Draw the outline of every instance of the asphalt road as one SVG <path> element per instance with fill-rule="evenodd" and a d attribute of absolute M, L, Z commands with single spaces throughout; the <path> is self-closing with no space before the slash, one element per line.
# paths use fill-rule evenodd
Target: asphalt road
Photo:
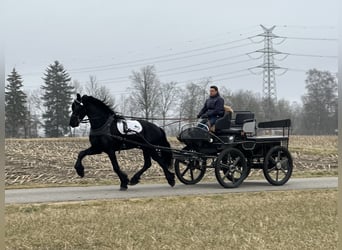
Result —
<path fill-rule="evenodd" d="M 178 183 L 172 188 L 167 183 L 163 184 L 139 184 L 135 186 L 129 186 L 128 191 L 119 191 L 119 186 L 102 186 L 80 187 L 64 187 L 46 188 L 24 189 L 19 189 L 5 190 L 5 204 L 26 203 L 63 202 L 70 201 L 100 200 L 107 199 L 125 199 L 132 198 L 155 197 L 178 196 L 209 194 L 215 194 L 243 192 L 278 191 L 313 189 L 317 189 L 338 188 L 338 177 L 321 177 L 319 178 L 296 178 L 290 179 L 288 183 L 282 186 L 272 186 L 265 180 L 245 180 L 238 188 L 230 189 L 222 188 L 217 182 L 209 183 L 199 183 L 195 185 L 185 185 Z"/>

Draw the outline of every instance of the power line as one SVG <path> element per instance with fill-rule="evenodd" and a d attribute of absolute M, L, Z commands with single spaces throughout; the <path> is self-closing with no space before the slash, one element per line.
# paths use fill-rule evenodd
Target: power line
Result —
<path fill-rule="evenodd" d="M 240 54 L 228 57 L 221 58 L 204 62 L 195 64 L 187 65 L 173 68 L 159 71 L 159 73 L 161 72 L 172 71 L 174 70 L 187 68 L 192 67 L 198 66 L 206 64 L 209 64 L 215 62 L 224 61 L 230 59 L 238 58 L 244 56 L 246 56 L 246 53 L 241 53 L 243 54 Z"/>
<path fill-rule="evenodd" d="M 153 61 L 150 61 L 149 64 L 153 64 L 163 62 L 176 61 L 178 60 L 191 58 L 204 55 L 211 54 L 224 51 L 228 51 L 229 50 L 252 45 L 252 43 L 247 43 L 240 45 L 226 48 L 213 50 L 196 54 L 185 56 L 178 57 L 166 59 L 162 59 Z M 125 65 L 117 64 L 117 66 L 107 66 L 104 68 L 100 69 L 84 70 L 77 71 L 73 70 L 69 70 L 69 72 L 74 73 L 82 73 L 91 72 L 104 71 L 116 69 L 131 68 L 131 67 L 145 65 L 141 63 L 134 63 L 136 64 Z M 144 60 L 140 60 L 138 61 L 142 61 Z"/>
<path fill-rule="evenodd" d="M 289 68 L 288 69 L 289 71 L 302 72 L 308 72 L 308 70 L 301 69 Z"/>
<path fill-rule="evenodd" d="M 174 61 L 204 55 L 223 51 L 251 45 L 250 43 L 240 45 L 226 48 L 209 51 L 202 53 L 194 54 L 192 55 L 173 58 L 163 59 L 162 58 L 166 57 L 171 57 L 177 55 L 192 53 L 196 51 L 199 51 L 222 46 L 229 44 L 238 42 L 246 40 L 250 40 L 254 43 L 258 43 L 263 41 L 256 42 L 251 39 L 258 36 L 262 36 L 262 34 L 250 36 L 249 37 L 232 41 L 223 43 L 219 43 L 214 45 L 204 47 L 181 52 L 163 55 L 154 57 L 146 58 L 118 63 L 99 66 L 79 68 L 68 70 L 68 72 L 73 73 L 82 73 L 104 71 L 127 68 L 144 65 L 136 62 L 142 62 L 153 59 L 161 59 L 149 62 L 152 64 L 156 63 Z M 279 36 L 274 35 L 273 38 L 294 39 L 314 40 L 329 41 L 337 41 L 337 39 L 323 38 L 298 37 L 293 37 Z M 296 54 L 291 55 L 298 56 L 320 57 L 333 58 L 337 58 L 337 56 L 314 55 Z M 24 75 L 42 74 L 41 72 L 39 72 L 22 74 Z M 191 67 L 190 65 L 185 67 Z M 250 54 L 254 52 L 248 53 Z"/>
<path fill-rule="evenodd" d="M 278 29 L 279 28 L 286 28 L 303 29 L 324 29 L 324 30 L 328 29 L 332 29 L 336 30 L 337 28 L 336 26 L 326 25 L 315 26 L 299 25 L 276 25 Z"/>
<path fill-rule="evenodd" d="M 237 34 L 234 33 L 238 32 L 239 34 L 237 35 L 241 36 L 243 35 L 255 33 L 257 30 L 258 32 L 258 26 L 256 25 L 252 25 L 247 27 L 242 28 L 238 28 L 234 30 L 227 32 L 222 33 L 222 32 L 212 35 L 210 38 L 208 37 L 205 38 L 206 41 L 211 40 L 214 38 L 215 40 L 218 36 L 219 37 L 230 35 L 236 36 Z M 203 40 L 203 37 L 199 37 L 192 39 L 185 41 L 186 42 L 197 42 L 198 40 L 201 41 Z M 244 31 L 243 32 L 243 33 L 240 32 Z"/>
<path fill-rule="evenodd" d="M 231 65 L 234 65 L 242 63 L 251 61 L 251 59 L 244 59 L 246 60 L 242 60 L 228 63 L 217 65 L 212 66 L 203 68 L 196 69 L 185 71 L 172 73 L 164 74 L 163 74 L 158 75 L 162 77 L 165 76 L 169 76 L 182 74 L 194 72 L 201 71 L 223 67 Z M 159 73 L 172 71 L 185 68 L 194 66 L 195 65 L 188 65 L 188 66 L 173 68 L 160 71 L 157 72 Z M 112 78 L 101 80 L 104 81 L 108 81 L 123 80 L 128 78 L 127 76 L 124 76 L 120 77 Z M 195 66 L 204 64 L 206 63 L 200 63 Z"/>
<path fill-rule="evenodd" d="M 250 53 L 243 53 L 241 54 L 235 55 L 233 56 L 220 58 L 213 60 L 203 62 L 194 64 L 186 65 L 178 67 L 161 70 L 160 69 L 157 74 L 165 72 L 181 70 L 181 69 L 190 68 L 203 65 L 209 64 L 215 62 L 225 61 L 231 59 L 237 58 L 245 56 Z M 246 62 L 251 61 L 251 59 L 255 60 L 254 58 L 250 58 L 250 59 L 237 61 L 229 63 L 211 66 L 206 68 L 196 69 L 188 71 L 172 73 L 173 74 L 161 74 L 161 76 L 171 75 L 175 75 L 184 73 L 188 73 L 197 71 L 206 70 L 213 68 L 222 67 L 237 64 Z M 128 78 L 127 76 L 121 76 L 117 77 L 104 79 L 102 81 L 124 80 Z"/>
<path fill-rule="evenodd" d="M 181 81 L 177 83 L 179 83 L 192 81 L 196 81 L 200 80 L 204 78 L 217 77 L 219 76 L 230 75 L 247 71 L 251 69 L 255 68 L 257 67 L 252 67 L 248 68 L 245 68 L 238 70 L 222 73 L 219 74 L 209 75 L 203 77 L 187 80 Z M 115 81 L 107 82 L 106 83 L 100 80 L 99 81 L 100 83 L 107 84 L 115 83 Z M 129 80 L 125 81 L 128 82 L 128 81 Z M 177 75 L 176 73 L 175 75 Z"/>
<path fill-rule="evenodd" d="M 338 58 L 338 56 L 329 55 L 325 55 L 309 54 L 294 53 L 284 52 L 280 52 L 276 50 L 272 50 L 267 52 L 274 56 L 275 55 L 285 55 L 290 56 L 288 55 L 294 56 L 311 57 L 328 58 Z M 251 52 L 247 53 L 247 55 L 260 52 L 264 53 L 267 51 L 265 50 L 261 49 Z M 251 58 L 256 59 L 256 58 L 251 57 Z M 259 56 L 258 58 L 260 58 Z"/>
<path fill-rule="evenodd" d="M 142 64 L 128 65 L 124 67 L 119 67 L 127 64 L 131 64 L 150 60 L 154 60 L 163 58 L 167 57 L 171 57 L 184 54 L 192 53 L 198 51 L 224 46 L 231 44 L 236 43 L 253 38 L 255 36 L 249 36 L 247 37 L 230 41 L 221 43 L 217 43 L 213 45 L 198 48 L 189 50 L 182 51 L 175 53 L 166 54 L 158 56 L 153 57 L 149 57 L 135 60 L 125 61 L 117 63 L 94 66 L 76 68 L 68 69 L 68 72 L 73 73 L 84 73 L 94 71 L 101 71 L 100 69 L 111 67 L 107 70 L 116 69 L 141 65 Z M 41 72 L 30 72 L 26 73 L 21 74 L 30 75 L 41 74 Z M 218 50 L 207 53 L 203 53 L 202 55 L 213 53 L 226 50 L 224 49 Z M 243 34 L 240 33 L 239 36 L 244 36 L 253 32 L 248 32 Z M 175 59 L 170 59 L 170 61 L 186 58 L 187 57 L 182 57 Z M 231 48 L 226 48 L 227 50 L 237 48 L 240 46 L 236 46 Z M 167 60 L 158 60 L 157 62 L 163 62 Z M 250 44 L 245 44 L 240 47 L 248 46 Z M 202 54 L 197 54 L 192 56 L 198 56 Z M 255 26 L 249 26 L 248 29 L 249 29 Z M 232 32 L 228 32 L 227 34 L 234 33 Z M 98 68 L 100 70 L 94 70 Z"/>
<path fill-rule="evenodd" d="M 217 81 L 221 81 L 226 80 L 240 78 L 240 77 L 253 76 L 249 73 L 236 75 L 234 76 L 227 77 L 215 79 L 215 77 L 223 76 L 229 74 L 227 75 L 232 74 L 238 73 L 242 72 L 247 71 L 251 68 L 247 68 L 249 69 L 244 69 L 231 72 L 219 74 L 204 76 L 204 77 L 188 80 L 184 80 L 178 83 L 184 83 L 198 81 L 205 79 L 214 78 L 216 82 Z"/>
<path fill-rule="evenodd" d="M 250 36 L 246 38 L 243 38 L 227 42 L 215 44 L 210 46 L 207 46 L 199 48 L 188 50 L 183 51 L 175 53 L 166 54 L 158 56 L 150 57 L 134 60 L 111 64 L 96 66 L 78 68 L 76 68 L 68 71 L 78 71 L 91 69 L 104 68 L 111 67 L 120 66 L 128 64 L 133 64 L 139 62 L 149 61 L 154 60 L 181 55 L 209 49 L 225 46 L 231 44 L 240 42 L 246 40 L 248 40 L 255 36 Z M 234 48 L 236 47 L 231 47 Z M 225 48 L 228 49 L 230 48 Z"/>
<path fill-rule="evenodd" d="M 277 38 L 295 39 L 298 40 L 307 40 L 322 41 L 338 41 L 338 39 L 334 38 L 322 38 L 306 37 L 295 37 L 281 36 L 277 36 Z"/>
<path fill-rule="evenodd" d="M 227 64 L 216 65 L 209 67 L 197 69 L 186 71 L 169 74 L 165 74 L 160 76 L 166 76 L 178 74 L 190 73 L 192 72 L 203 71 L 216 68 L 232 65 L 241 63 L 251 61 L 250 59 L 245 59 L 247 60 L 236 61 L 238 62 L 225 63 Z"/>
<path fill-rule="evenodd" d="M 157 63 L 174 61 L 191 58 L 200 56 L 205 55 L 212 54 L 224 51 L 226 51 L 242 47 L 244 47 L 252 45 L 252 43 L 246 43 L 244 44 L 226 48 L 213 50 L 201 53 L 199 53 L 191 55 L 172 58 L 156 60 L 154 61 L 150 61 L 149 64 L 153 64 Z M 95 68 L 87 70 L 68 70 L 69 73 L 84 73 L 93 72 L 106 71 L 118 69 L 132 68 L 133 67 L 142 66 L 146 64 L 140 63 L 134 63 L 136 64 L 124 65 L 116 64 L 119 66 L 107 66 L 103 68 L 98 68 L 101 66 L 96 66 Z M 217 61 L 230 59 L 240 57 L 247 54 L 244 53 L 242 54 L 237 55 L 233 56 L 224 58 L 226 59 L 220 59 L 214 60 L 212 61 Z M 42 72 L 35 72 L 31 73 L 24 73 L 21 75 L 27 75 L 42 74 Z M 142 59 L 140 60 L 135 60 L 138 61 L 142 61 L 146 59 Z M 160 57 L 162 56 L 157 56 Z M 125 64 L 127 63 L 122 63 Z"/>
<path fill-rule="evenodd" d="M 233 79 L 240 78 L 244 77 L 251 76 L 251 74 L 243 74 L 239 75 L 230 77 L 224 78 L 215 79 L 215 81 L 220 81 Z"/>
<path fill-rule="evenodd" d="M 309 37 L 303 37 L 281 36 L 276 35 L 272 34 L 272 36 L 275 40 L 277 37 L 277 39 L 281 38 L 285 40 L 285 39 L 289 39 L 304 40 L 322 41 L 338 41 L 338 39 L 336 38 L 325 38 Z M 256 43 L 260 43 L 263 41 L 254 41 L 253 39 L 249 39 L 252 41 Z M 263 34 L 258 34 L 260 35 L 255 35 L 258 36 L 263 36 Z"/>
<path fill-rule="evenodd" d="M 288 53 L 285 52 L 281 54 L 285 54 L 293 56 L 307 57 L 311 57 L 326 58 L 336 58 L 337 60 L 338 56 L 324 55 L 320 55 L 306 54 L 292 53 Z"/>

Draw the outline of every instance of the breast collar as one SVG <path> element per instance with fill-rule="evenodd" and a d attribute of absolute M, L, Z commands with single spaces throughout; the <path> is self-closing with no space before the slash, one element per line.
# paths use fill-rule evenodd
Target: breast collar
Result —
<path fill-rule="evenodd" d="M 92 136 L 103 135 L 110 135 L 111 133 L 110 129 L 111 127 L 112 122 L 114 121 L 114 118 L 111 114 L 103 126 L 99 128 L 95 129 L 92 129 L 91 127 L 90 134 L 88 134 Z"/>

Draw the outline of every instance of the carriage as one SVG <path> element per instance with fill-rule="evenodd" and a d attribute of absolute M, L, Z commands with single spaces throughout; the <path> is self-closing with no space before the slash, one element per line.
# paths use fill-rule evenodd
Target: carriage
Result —
<path fill-rule="evenodd" d="M 198 183 L 203 177 L 208 168 L 214 168 L 216 178 L 221 185 L 225 188 L 234 188 L 239 186 L 248 176 L 252 169 L 262 169 L 264 175 L 267 181 L 273 185 L 283 185 L 288 181 L 292 174 L 293 164 L 292 158 L 288 148 L 291 124 L 291 119 L 278 120 L 256 123 L 254 113 L 247 111 L 237 111 L 233 118 L 231 112 L 226 112 L 224 116 L 216 121 L 215 128 L 215 132 L 213 132 L 205 125 L 192 123 L 183 126 L 177 138 L 181 142 L 186 145 L 181 151 L 173 151 L 175 172 L 179 180 L 183 183 L 189 185 Z"/>

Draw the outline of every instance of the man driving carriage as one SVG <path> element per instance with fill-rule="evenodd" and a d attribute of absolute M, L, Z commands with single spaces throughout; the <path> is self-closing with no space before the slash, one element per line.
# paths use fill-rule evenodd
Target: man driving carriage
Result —
<path fill-rule="evenodd" d="M 213 85 L 214 86 L 210 86 L 210 94 L 209 98 L 205 101 L 205 103 L 203 107 L 197 116 L 197 118 L 203 118 L 203 119 L 200 123 L 209 125 L 209 127 L 213 126 L 216 122 L 217 119 L 223 116 L 225 112 L 224 105 L 224 100 L 220 95 L 218 91 L 218 87 Z"/>

